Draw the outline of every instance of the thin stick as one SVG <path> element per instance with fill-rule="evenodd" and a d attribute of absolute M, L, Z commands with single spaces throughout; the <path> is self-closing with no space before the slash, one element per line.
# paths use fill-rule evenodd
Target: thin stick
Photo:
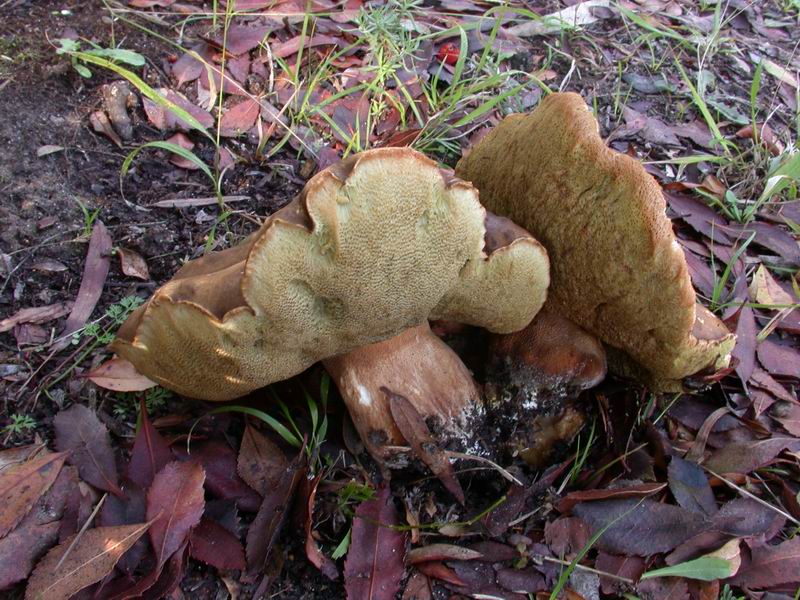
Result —
<path fill-rule="evenodd" d="M 623 582 L 630 585 L 634 585 L 636 583 L 631 579 L 599 570 L 576 563 L 573 568 L 582 570 Z M 545 556 L 539 556 L 542 560 L 566 566 L 569 566 L 573 563 L 551 557 Z"/>
<path fill-rule="evenodd" d="M 89 526 L 102 506 L 109 493 L 105 493 L 92 512 L 59 561 L 52 572 L 56 572 L 61 566 Z"/>
<path fill-rule="evenodd" d="M 741 487 L 704 466 L 703 467 L 704 469 L 730 487 L 768 508 L 776 512 L 795 524 L 800 526 L 800 522 L 791 515 L 766 501 L 758 497 Z"/>

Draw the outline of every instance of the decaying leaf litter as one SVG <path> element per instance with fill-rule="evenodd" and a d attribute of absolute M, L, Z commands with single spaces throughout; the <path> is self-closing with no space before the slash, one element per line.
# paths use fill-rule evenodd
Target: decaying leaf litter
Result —
<path fill-rule="evenodd" d="M 209 14 L 207 6 L 169 1 L 108 7 L 100 24 L 45 7 L 29 53 L 19 49 L 28 3 L 16 3 L 3 29 L 3 52 L 17 68 L 0 70 L 2 93 L 20 113 L 16 123 L 3 119 L 2 181 L 11 201 L 3 203 L 3 393 L 6 398 L 2 489 L 26 488 L 4 511 L 0 582 L 18 592 L 127 598 L 136 595 L 244 595 L 269 589 L 286 597 L 430 597 L 434 594 L 511 598 L 554 594 L 692 598 L 771 593 L 792 598 L 798 586 L 797 383 L 797 240 L 796 164 L 798 64 L 791 32 L 798 12 L 790 3 L 721 3 L 703 8 L 689 2 L 527 4 L 509 13 L 471 2 L 365 8 L 358 2 L 302 7 L 251 2 L 252 15 Z M 540 474 L 510 460 L 502 472 L 481 463 L 454 461 L 466 502 L 463 507 L 424 471 L 392 477 L 391 490 L 363 453 L 333 390 L 321 384 L 319 368 L 230 410 L 206 416 L 210 408 L 153 389 L 125 396 L 99 390 L 89 379 L 114 390 L 150 384 L 112 365 L 85 377 L 111 357 L 104 348 L 130 312 L 185 259 L 233 245 L 294 194 L 309 176 L 348 153 L 384 145 L 412 145 L 451 165 L 507 113 L 530 110 L 546 89 L 579 91 L 595 111 L 610 147 L 643 160 L 664 189 L 670 215 L 699 297 L 738 334 L 731 369 L 698 394 L 657 395 L 616 377 L 581 396 L 593 416 L 572 445 L 562 448 Z M 93 56 L 135 73 L 186 112 L 147 99 L 144 90 L 74 53 L 113 47 L 138 51 L 149 59 L 143 67 L 102 52 Z M 129 151 L 162 139 L 178 145 L 143 148 L 119 181 L 119 170 Z M 82 80 L 66 56 L 58 58 L 48 39 L 94 73 Z M 563 10 L 570 23 L 535 20 L 527 9 L 544 16 Z M 153 31 L 182 46 L 157 45 Z M 42 105 L 57 117 L 41 125 Z M 280 434 L 260 417 L 282 423 Z M 291 407 L 288 419 L 274 397 Z M 37 106 L 25 94 L 49 99 Z"/>

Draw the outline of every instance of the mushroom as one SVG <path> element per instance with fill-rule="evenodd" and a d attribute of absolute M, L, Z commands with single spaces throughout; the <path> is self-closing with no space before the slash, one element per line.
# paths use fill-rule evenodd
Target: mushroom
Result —
<path fill-rule="evenodd" d="M 332 374 L 368 448 L 380 458 L 382 445 L 401 442 L 381 386 L 409 398 L 423 418 L 438 420 L 446 431 L 458 432 L 471 411 L 479 410 L 479 394 L 471 376 L 455 354 L 429 331 L 428 318 L 455 320 L 505 334 L 527 326 L 544 302 L 549 279 L 547 252 L 532 236 L 506 219 L 487 214 L 472 186 L 441 171 L 434 162 L 409 148 L 384 148 L 358 154 L 313 176 L 297 198 L 267 219 L 261 228 L 237 247 L 189 262 L 124 323 L 111 348 L 151 379 L 186 396 L 209 400 L 229 400 L 299 373 L 321 359 Z"/>
<path fill-rule="evenodd" d="M 659 185 L 635 159 L 607 148 L 598 133 L 598 124 L 579 94 L 558 93 L 547 96 L 530 115 L 509 115 L 458 163 L 455 175 L 474 184 L 480 190 L 482 203 L 490 210 L 510 218 L 531 232 L 549 250 L 552 282 L 546 306 L 581 326 L 616 351 L 609 354 L 612 369 L 640 376 L 658 389 L 679 388 L 681 380 L 698 372 L 723 368 L 728 365 L 735 338 L 712 314 L 697 304 L 684 256 L 675 239 Z"/>

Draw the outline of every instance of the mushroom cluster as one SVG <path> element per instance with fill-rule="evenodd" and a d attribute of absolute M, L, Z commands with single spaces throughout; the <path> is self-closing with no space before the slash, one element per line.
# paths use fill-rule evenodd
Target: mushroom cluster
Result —
<path fill-rule="evenodd" d="M 611 366 L 667 387 L 696 372 L 726 365 L 734 338 L 714 316 L 697 306 L 681 250 L 675 242 L 658 185 L 635 160 L 605 148 L 583 100 L 575 94 L 552 94 L 530 115 L 508 117 L 460 162 L 454 178 L 420 153 L 407 148 L 375 149 L 355 155 L 315 175 L 296 199 L 267 219 L 260 229 L 237 247 L 189 262 L 124 324 L 111 348 L 151 379 L 188 397 L 225 401 L 300 373 L 320 360 L 333 379 L 369 452 L 385 461 L 388 449 L 406 442 L 391 414 L 389 395 L 402 395 L 439 435 L 468 440 L 474 418 L 485 416 L 483 392 L 457 354 L 429 329 L 429 318 L 477 326 L 492 332 L 491 361 L 516 387 L 557 386 L 579 391 L 597 384 L 606 375 L 605 347 L 611 351 Z M 575 432 L 582 421 L 572 410 L 548 415 L 520 447 L 534 465 L 541 462 L 542 449 Z M 503 413 L 503 403 L 494 398 L 492 411 Z M 515 428 L 529 417 L 514 412 Z"/>
<path fill-rule="evenodd" d="M 458 434 L 472 412 L 481 410 L 479 392 L 471 376 L 455 353 L 429 331 L 428 319 L 454 320 L 504 334 L 527 326 L 543 304 L 549 282 L 547 251 L 529 234 L 506 219 L 487 214 L 472 186 L 448 175 L 422 154 L 407 148 L 376 149 L 356 155 L 315 175 L 296 199 L 269 217 L 262 227 L 239 246 L 189 262 L 123 325 L 111 347 L 147 377 L 188 397 L 217 401 L 232 399 L 299 373 L 322 360 L 337 384 L 359 432 L 373 454 L 381 457 L 383 446 L 402 442 L 381 387 L 387 387 L 412 402 L 422 417 L 440 422 L 442 430 Z"/>

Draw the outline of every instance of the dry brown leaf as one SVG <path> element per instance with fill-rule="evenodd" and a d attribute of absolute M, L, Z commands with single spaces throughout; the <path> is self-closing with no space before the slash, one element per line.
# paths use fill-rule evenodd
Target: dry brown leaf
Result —
<path fill-rule="evenodd" d="M 86 377 L 99 387 L 119 392 L 130 392 L 147 390 L 157 385 L 157 384 L 139 373 L 131 363 L 125 359 L 117 357 L 109 360 L 89 372 Z"/>
<path fill-rule="evenodd" d="M 123 274 L 146 281 L 150 279 L 149 269 L 145 260 L 140 254 L 130 249 L 118 248 L 117 252 L 120 258 L 121 268 Z"/>
<path fill-rule="evenodd" d="M 31 509 L 38 498 L 48 490 L 57 477 L 66 458 L 66 453 L 54 453 L 44 455 L 14 466 L 0 473 L 0 537 L 4 536 L 16 526 Z"/>
<path fill-rule="evenodd" d="M 26 323 L 30 323 L 41 324 L 61 317 L 68 313 L 72 308 L 72 303 L 58 303 L 45 306 L 25 308 L 18 311 L 14 314 L 0 321 L 0 333 L 9 331 L 19 324 Z"/>
<path fill-rule="evenodd" d="M 119 559 L 144 533 L 149 528 L 149 522 L 132 525 L 91 529 L 82 534 L 72 536 L 50 551 L 39 563 L 31 576 L 26 591 L 25 600 L 67 600 L 81 590 L 101 580 L 111 572 Z M 78 535 L 80 537 L 62 562 L 62 559 Z"/>

